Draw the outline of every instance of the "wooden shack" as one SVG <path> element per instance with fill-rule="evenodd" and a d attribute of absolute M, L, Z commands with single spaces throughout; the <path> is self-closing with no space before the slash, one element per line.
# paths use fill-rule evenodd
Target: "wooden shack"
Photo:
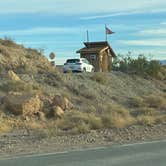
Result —
<path fill-rule="evenodd" d="M 80 53 L 80 57 L 82 58 L 86 58 L 95 68 L 95 71 L 98 72 L 106 72 L 110 71 L 111 66 L 112 62 L 112 58 L 116 56 L 113 50 L 107 41 L 103 41 L 101 42 L 86 42 L 84 43 L 85 47 L 77 51 L 77 53 Z"/>

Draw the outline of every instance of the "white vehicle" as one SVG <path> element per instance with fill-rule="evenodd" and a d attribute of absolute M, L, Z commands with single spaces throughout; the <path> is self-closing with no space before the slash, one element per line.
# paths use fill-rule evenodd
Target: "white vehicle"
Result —
<path fill-rule="evenodd" d="M 88 60 L 84 58 L 79 58 L 81 59 L 68 59 L 64 65 L 63 69 L 64 73 L 71 72 L 69 71 L 76 72 L 92 72 L 94 71 L 94 67 L 90 64 Z"/>

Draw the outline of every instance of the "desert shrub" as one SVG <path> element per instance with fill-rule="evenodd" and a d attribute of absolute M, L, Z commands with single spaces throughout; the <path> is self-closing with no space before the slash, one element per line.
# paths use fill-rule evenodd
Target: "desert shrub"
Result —
<path fill-rule="evenodd" d="M 137 120 L 138 124 L 145 125 L 151 125 L 155 124 L 157 120 L 155 116 L 147 115 L 141 115 L 137 117 Z"/>
<path fill-rule="evenodd" d="M 129 115 L 129 111 L 127 109 L 120 105 L 116 104 L 109 104 L 107 107 L 107 112 L 115 112 L 122 115 L 123 116 L 128 116 Z"/>
<path fill-rule="evenodd" d="M 10 37 L 5 36 L 4 39 L 0 39 L 0 43 L 5 46 L 10 46 L 8 47 L 12 46 L 16 46 L 16 44 L 14 40 Z"/>
<path fill-rule="evenodd" d="M 1 117 L 0 118 L 0 133 L 3 133 L 8 132 L 12 129 L 11 125 L 8 121 Z"/>
<path fill-rule="evenodd" d="M 82 122 L 75 127 L 71 129 L 69 133 L 72 134 L 85 134 L 89 132 L 90 132 L 90 128 L 89 125 L 84 122 Z"/>
<path fill-rule="evenodd" d="M 97 110 L 96 110 L 95 106 L 91 105 L 87 105 L 83 110 L 84 112 L 89 113 L 96 113 Z"/>
<path fill-rule="evenodd" d="M 151 96 L 146 96 L 145 99 L 145 101 L 149 107 L 158 108 L 166 108 L 166 104 L 164 103 L 166 103 L 166 99 L 158 95 L 149 95 Z"/>
<path fill-rule="evenodd" d="M 105 128 L 109 128 L 113 127 L 118 128 L 122 128 L 132 125 L 136 123 L 135 118 L 134 118 L 130 115 L 129 114 L 124 117 L 125 116 L 121 116 L 123 115 L 116 112 L 109 112 L 111 113 L 102 114 L 102 120 L 104 127 Z"/>
<path fill-rule="evenodd" d="M 38 76 L 36 78 L 37 82 L 44 84 L 46 84 L 50 86 L 57 87 L 61 87 L 63 83 L 63 81 L 60 74 L 57 72 L 46 72 L 42 74 L 38 74 Z"/>
<path fill-rule="evenodd" d="M 101 118 L 94 114 L 84 113 L 85 112 L 74 111 L 74 112 L 66 114 L 63 119 L 61 119 L 57 120 L 57 127 L 61 129 L 61 130 L 68 131 L 76 132 L 81 133 L 87 132 L 91 130 L 94 130 L 102 128 L 103 126 Z"/>
<path fill-rule="evenodd" d="M 0 86 L 0 89 L 6 92 L 13 91 L 19 92 L 22 91 L 27 91 L 25 92 L 31 91 L 36 88 L 34 87 L 30 84 L 26 83 L 22 81 L 17 81 L 11 80 L 9 81 L 8 81 Z"/>
<path fill-rule="evenodd" d="M 134 98 L 130 98 L 129 102 L 129 106 L 132 107 L 141 107 L 145 105 L 144 100 L 140 97 L 132 97 Z"/>
<path fill-rule="evenodd" d="M 137 109 L 136 108 L 135 113 L 136 111 L 135 116 L 143 115 L 154 116 L 158 114 L 160 112 L 157 112 L 157 110 L 153 108 L 146 107 L 142 107 Z"/>
<path fill-rule="evenodd" d="M 14 70 L 15 73 L 22 74 L 31 74 L 29 73 L 33 74 L 36 74 L 38 69 L 30 64 L 23 62 L 21 62 Z"/>
<path fill-rule="evenodd" d="M 92 80 L 97 82 L 101 84 L 103 84 L 107 83 L 108 79 L 108 75 L 107 75 L 104 73 L 94 73 L 92 77 L 91 75 L 91 78 Z"/>
<path fill-rule="evenodd" d="M 127 126 L 129 126 L 136 123 L 135 118 L 133 118 L 130 114 L 128 110 L 123 107 L 120 107 L 122 106 L 115 104 L 111 104 L 113 105 L 108 105 L 107 107 L 107 111 L 102 112 L 102 116 L 101 116 L 104 127 L 108 128 L 113 127 L 119 128 L 123 128 Z"/>
<path fill-rule="evenodd" d="M 90 127 L 90 129 L 94 130 L 103 128 L 103 124 L 101 118 L 97 116 L 94 114 L 90 114 L 88 117 L 88 123 Z"/>
<path fill-rule="evenodd" d="M 93 90 L 95 89 L 90 88 L 86 88 L 81 90 L 80 88 L 80 92 L 79 92 L 81 96 L 85 97 L 87 99 L 92 99 L 92 100 L 96 98 L 98 94 L 97 95 L 96 91 Z"/>
<path fill-rule="evenodd" d="M 89 85 L 85 83 L 80 83 L 76 81 L 78 80 L 73 81 L 75 82 L 68 82 L 68 84 L 66 85 L 70 91 L 76 95 L 82 96 L 87 99 L 91 99 L 92 100 L 98 97 L 98 93 L 94 90 L 95 89 L 89 86 Z"/>
<path fill-rule="evenodd" d="M 3 54 L 3 55 L 8 56 L 10 55 L 10 51 L 6 47 L 0 44 L 0 54 Z M 1 41 L 1 40 L 0 40 Z M 1 43 L 1 42 L 0 43 Z"/>

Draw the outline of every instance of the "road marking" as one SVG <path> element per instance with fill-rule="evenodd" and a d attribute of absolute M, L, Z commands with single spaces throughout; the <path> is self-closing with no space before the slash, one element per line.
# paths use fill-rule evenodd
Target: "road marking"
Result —
<path fill-rule="evenodd" d="M 65 154 L 69 153 L 69 151 L 65 151 L 61 152 L 56 152 L 41 154 L 31 154 L 27 155 L 23 156 L 25 155 L 11 157 L 9 158 L 10 157 L 2 158 L 1 157 L 0 161 L 4 160 L 8 160 L 17 159 L 24 157 L 24 158 L 37 157 L 43 157 L 51 155 Z"/>
<path fill-rule="evenodd" d="M 112 147 L 108 146 L 110 147 L 106 146 L 104 147 L 103 145 L 103 147 L 99 147 L 89 148 L 74 150 L 60 152 L 56 152 L 41 154 L 31 154 L 27 155 L 23 156 L 25 155 L 11 157 L 1 158 L 0 161 L 4 160 L 8 160 L 17 159 L 24 157 L 24 158 L 37 157 L 45 157 L 51 155 L 66 154 L 70 153 L 71 152 L 82 152 L 87 151 L 100 150 L 110 148 Z M 111 146 L 115 148 L 116 147 L 120 148 L 121 147 L 126 147 L 138 145 L 151 144 L 157 143 L 166 142 L 166 140 L 156 140 L 158 141 L 144 142 L 129 144 L 119 145 Z"/>
<path fill-rule="evenodd" d="M 119 147 L 125 147 L 139 145 L 150 144 L 159 143 L 166 142 L 166 140 L 159 140 L 155 141 L 150 141 L 148 142 L 144 141 L 146 142 L 141 142 L 130 144 L 119 145 L 121 146 Z"/>
<path fill-rule="evenodd" d="M 106 149 L 108 147 L 103 147 L 105 146 L 101 147 L 88 148 L 77 150 L 70 151 L 68 152 L 73 152 L 86 151 L 99 150 Z"/>

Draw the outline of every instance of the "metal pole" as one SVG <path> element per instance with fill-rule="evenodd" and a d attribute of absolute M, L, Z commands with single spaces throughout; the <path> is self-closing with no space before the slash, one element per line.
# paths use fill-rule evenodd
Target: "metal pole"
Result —
<path fill-rule="evenodd" d="M 87 42 L 89 42 L 89 31 L 87 29 Z"/>

